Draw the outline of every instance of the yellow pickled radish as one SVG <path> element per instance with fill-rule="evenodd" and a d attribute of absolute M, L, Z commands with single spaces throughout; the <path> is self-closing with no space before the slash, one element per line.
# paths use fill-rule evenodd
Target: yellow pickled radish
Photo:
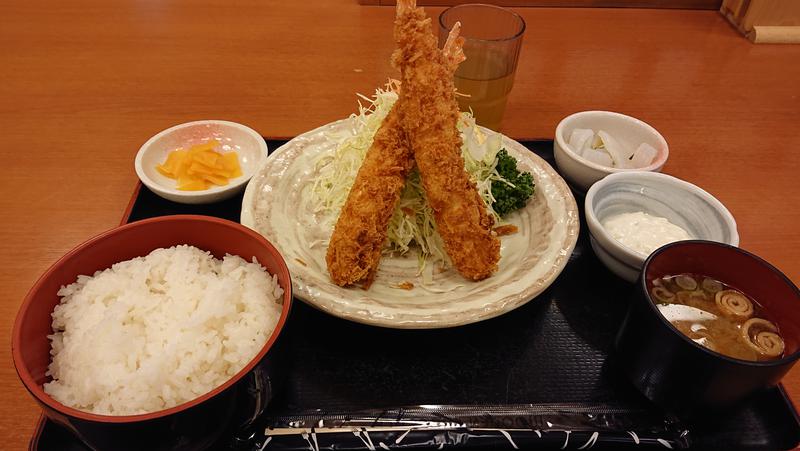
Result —
<path fill-rule="evenodd" d="M 183 180 L 182 183 L 180 181 L 177 188 L 180 190 L 195 191 L 204 190 L 208 188 L 208 185 L 206 181 L 201 179 L 191 179 L 187 180 Z"/>
<path fill-rule="evenodd" d="M 203 164 L 210 167 L 214 167 L 221 155 L 213 150 L 207 150 L 200 152 L 192 152 L 192 161 Z"/>
<path fill-rule="evenodd" d="M 169 177 L 177 172 L 177 168 L 182 164 L 182 162 L 187 156 L 188 152 L 184 150 L 180 149 L 173 151 L 168 155 L 167 159 L 163 164 L 157 165 L 157 170 L 165 176 Z"/>
<path fill-rule="evenodd" d="M 223 186 L 221 185 L 226 185 L 230 182 L 227 177 L 214 174 L 203 174 L 202 177 L 205 181 L 218 185 Z"/>
<path fill-rule="evenodd" d="M 193 175 L 212 175 L 219 174 L 220 171 L 214 167 L 210 167 L 204 164 L 195 161 L 191 163 L 191 164 L 188 168 L 187 173 Z"/>
<path fill-rule="evenodd" d="M 218 140 L 214 139 L 202 144 L 195 145 L 190 148 L 190 153 L 198 153 L 208 151 L 212 151 L 221 144 Z"/>
<path fill-rule="evenodd" d="M 238 155 L 234 152 L 223 155 L 221 160 L 224 168 L 228 173 L 228 177 L 233 178 L 238 177 L 242 175 L 241 168 L 238 161 Z"/>
<path fill-rule="evenodd" d="M 157 171 L 167 177 L 177 179 L 177 189 L 194 191 L 208 189 L 211 184 L 220 186 L 229 184 L 229 179 L 241 176 L 242 174 L 236 152 L 222 153 L 213 150 L 221 144 L 218 140 L 212 140 L 208 142 L 193 146 L 188 149 L 177 149 L 169 153 L 166 159 L 163 163 L 156 166 Z"/>

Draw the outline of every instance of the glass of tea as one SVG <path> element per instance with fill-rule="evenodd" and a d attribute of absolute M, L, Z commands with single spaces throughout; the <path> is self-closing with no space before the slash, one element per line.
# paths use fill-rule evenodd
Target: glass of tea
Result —
<path fill-rule="evenodd" d="M 461 63 L 455 74 L 455 86 L 461 95 L 457 96 L 462 112 L 471 109 L 478 124 L 497 131 L 501 122 L 509 94 L 512 88 L 523 37 L 526 25 L 522 17 L 513 11 L 496 6 L 483 4 L 463 4 L 448 8 L 439 17 L 439 35 L 440 47 L 444 43 L 449 32 L 457 22 L 461 22 L 461 36 L 465 37 L 464 50 L 467 59 Z"/>

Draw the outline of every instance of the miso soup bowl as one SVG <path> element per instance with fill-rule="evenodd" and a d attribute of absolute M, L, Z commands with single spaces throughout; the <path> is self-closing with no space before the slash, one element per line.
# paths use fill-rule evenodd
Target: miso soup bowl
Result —
<path fill-rule="evenodd" d="M 226 430 L 234 433 L 245 428 L 264 411 L 285 371 L 281 361 L 283 334 L 291 306 L 292 296 L 290 276 L 285 262 L 274 246 L 257 233 L 237 223 L 221 219 L 202 216 L 185 215 L 153 218 L 128 224 L 101 234 L 78 246 L 60 259 L 37 281 L 23 301 L 14 325 L 12 340 L 13 361 L 21 381 L 42 408 L 46 417 L 72 431 L 81 441 L 94 450 L 202 450 L 217 444 Z M 253 257 L 272 274 L 276 275 L 283 292 L 281 315 L 275 328 L 262 348 L 246 366 L 225 383 L 202 396 L 166 410 L 137 415 L 113 416 L 89 413 L 64 405 L 47 394 L 42 385 L 51 379 L 46 373 L 50 360 L 51 313 L 60 300 L 57 294 L 60 287 L 74 282 L 79 275 L 91 275 L 118 262 L 146 255 L 155 249 L 174 246 L 188 243 L 221 258 L 227 253 L 240 256 L 249 262 Z"/>
<path fill-rule="evenodd" d="M 616 357 L 622 370 L 638 389 L 653 402 L 680 415 L 690 416 L 699 411 L 720 410 L 734 405 L 765 388 L 776 385 L 800 357 L 800 290 L 777 269 L 757 256 L 736 247 L 716 242 L 693 240 L 676 242 L 663 246 L 650 255 L 646 261 L 634 295 L 615 341 Z M 757 301 L 777 324 L 785 343 L 784 357 L 776 360 L 759 362 L 732 358 L 712 351 L 694 342 L 676 329 L 659 311 L 648 290 L 647 281 L 667 275 L 676 275 L 683 273 L 696 273 L 716 279 L 741 291 Z"/>

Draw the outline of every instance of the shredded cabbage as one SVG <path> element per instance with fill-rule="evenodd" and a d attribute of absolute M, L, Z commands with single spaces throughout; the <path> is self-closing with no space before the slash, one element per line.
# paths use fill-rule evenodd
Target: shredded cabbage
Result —
<path fill-rule="evenodd" d="M 351 115 L 352 128 L 338 133 L 330 133 L 328 139 L 338 143 L 334 152 L 320 155 L 315 162 L 318 177 L 308 193 L 315 213 L 329 219 L 332 226 L 345 202 L 363 160 L 372 143 L 374 135 L 398 98 L 394 85 L 390 82 L 385 89 L 377 89 L 372 99 L 359 94 L 359 113 Z M 441 238 L 437 231 L 432 209 L 426 201 L 419 173 L 415 167 L 410 175 L 388 226 L 388 241 L 384 253 L 404 255 L 414 248 L 418 250 L 419 271 L 425 279 L 432 277 L 433 264 L 438 264 L 442 267 L 448 267 L 450 263 Z M 463 141 L 461 151 L 466 170 L 473 181 L 490 214 L 499 222 L 499 217 L 492 207 L 494 200 L 491 190 L 492 181 L 508 182 L 496 170 L 497 154 L 501 149 L 501 135 L 496 133 L 486 133 L 478 128 L 471 114 L 463 111 L 457 125 Z"/>

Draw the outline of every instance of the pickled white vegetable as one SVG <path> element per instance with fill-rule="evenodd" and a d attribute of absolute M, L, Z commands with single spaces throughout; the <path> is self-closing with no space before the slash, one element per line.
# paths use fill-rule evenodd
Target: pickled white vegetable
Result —
<path fill-rule="evenodd" d="M 653 161 L 658 151 L 653 147 L 646 143 L 641 143 L 634 152 L 632 159 L 630 161 L 630 166 L 634 168 L 641 168 L 650 165 Z"/>
<path fill-rule="evenodd" d="M 642 168 L 652 164 L 658 152 L 655 148 L 646 143 L 640 144 L 633 153 L 610 134 L 603 130 L 594 131 L 590 129 L 575 128 L 570 134 L 568 144 L 575 153 L 594 163 L 609 167 L 629 169 Z"/>
<path fill-rule="evenodd" d="M 628 168 L 630 163 L 629 158 L 631 154 L 630 152 L 608 133 L 602 130 L 598 130 L 597 135 L 602 141 L 604 148 L 609 155 L 613 163 L 613 167 L 620 168 Z"/>
<path fill-rule="evenodd" d="M 580 154 L 586 142 L 590 140 L 594 135 L 594 131 L 590 129 L 574 129 L 570 135 L 568 142 L 568 144 L 575 153 Z"/>
<path fill-rule="evenodd" d="M 602 150 L 595 150 L 590 148 L 585 150 L 582 156 L 586 159 L 594 163 L 604 166 L 609 167 L 613 167 L 613 163 L 611 158 L 608 153 Z"/>

